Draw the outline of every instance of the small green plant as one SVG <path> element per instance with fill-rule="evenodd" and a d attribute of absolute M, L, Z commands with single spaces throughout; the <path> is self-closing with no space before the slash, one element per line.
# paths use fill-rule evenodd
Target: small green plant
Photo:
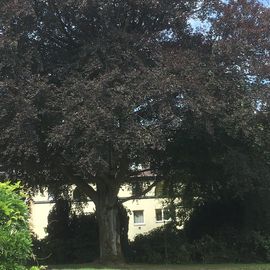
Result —
<path fill-rule="evenodd" d="M 33 266 L 28 270 L 45 270 L 48 268 L 45 266 Z"/>
<path fill-rule="evenodd" d="M 28 224 L 28 210 L 27 206 L 24 201 L 25 195 L 21 190 L 21 187 L 19 183 L 13 184 L 9 182 L 2 182 L 0 185 L 0 270 L 22 270 L 26 269 L 24 266 L 31 253 L 31 239 L 30 232 Z"/>

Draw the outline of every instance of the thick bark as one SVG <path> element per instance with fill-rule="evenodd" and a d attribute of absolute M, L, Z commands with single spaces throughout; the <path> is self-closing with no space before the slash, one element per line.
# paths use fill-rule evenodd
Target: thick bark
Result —
<path fill-rule="evenodd" d="M 98 223 L 99 225 L 99 232 L 100 254 L 100 261 L 103 263 L 122 263 L 123 261 L 122 249 L 121 248 L 120 232 L 119 211 L 117 203 L 117 193 L 114 188 L 109 188 L 104 186 L 100 187 L 99 185 L 98 190 L 98 200 L 96 203 Z"/>

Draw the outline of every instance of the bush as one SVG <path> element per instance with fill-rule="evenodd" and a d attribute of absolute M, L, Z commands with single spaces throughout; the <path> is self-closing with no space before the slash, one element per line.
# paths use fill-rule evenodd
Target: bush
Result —
<path fill-rule="evenodd" d="M 143 263 L 206 263 L 232 263 L 269 262 L 270 260 L 270 236 L 257 231 L 241 231 L 227 226 L 213 233 L 212 235 L 206 234 L 195 240 L 191 240 L 186 234 L 184 230 L 177 230 L 170 225 L 156 229 L 147 234 L 137 236 L 131 244 L 133 255 L 130 259 L 133 261 Z"/>
<path fill-rule="evenodd" d="M 90 262 L 98 258 L 99 254 L 98 227 L 95 215 L 93 214 L 85 214 L 77 215 L 71 211 L 71 203 L 63 199 L 58 199 L 49 215 L 47 228 L 48 236 L 41 240 L 34 239 L 34 252 L 40 262 L 52 264 L 65 263 L 81 263 Z"/>
<path fill-rule="evenodd" d="M 26 205 L 23 200 L 24 194 L 20 191 L 20 187 L 19 183 L 15 184 L 11 184 L 10 182 L 0 183 L 0 264 L 0 270 L 22 270 L 26 268 L 24 266 L 31 253 L 31 237 L 29 228 L 28 223 L 28 210 Z"/>
<path fill-rule="evenodd" d="M 232 228 L 227 227 L 211 236 L 207 234 L 198 240 L 193 242 L 192 247 L 193 261 L 199 262 L 209 263 L 232 262 L 238 263 L 241 262 L 245 263 L 258 262 L 269 262 L 270 258 L 270 236 L 265 234 L 265 235 L 261 232 L 254 231 L 242 232 Z"/>
<path fill-rule="evenodd" d="M 133 252 L 130 260 L 135 262 L 146 263 L 185 263 L 190 262 L 191 259 L 190 248 L 185 238 L 183 231 L 178 230 L 170 224 L 167 225 L 153 230 L 148 233 L 149 234 L 138 235 L 135 239 L 131 244 L 131 248 Z"/>

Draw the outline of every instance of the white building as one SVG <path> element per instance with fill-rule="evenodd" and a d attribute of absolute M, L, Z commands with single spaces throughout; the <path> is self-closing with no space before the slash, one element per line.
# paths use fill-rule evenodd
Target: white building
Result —
<path fill-rule="evenodd" d="M 136 235 L 149 232 L 151 230 L 160 226 L 164 225 L 168 218 L 168 212 L 165 207 L 165 201 L 162 199 L 155 196 L 155 188 L 147 193 L 143 199 L 130 200 L 123 203 L 126 208 L 128 212 L 129 218 L 129 229 L 128 236 L 130 240 L 133 240 Z M 43 195 L 39 194 L 33 198 L 33 201 L 31 205 L 31 224 L 33 232 L 40 238 L 44 238 L 46 236 L 46 232 L 45 228 L 47 227 L 48 223 L 47 217 L 54 204 L 49 198 L 48 194 L 44 193 Z M 132 195 L 132 191 L 125 184 L 120 190 L 118 194 L 119 198 L 124 198 L 128 197 Z M 95 212 L 95 207 L 93 202 L 89 202 L 84 209 L 85 212 Z"/>

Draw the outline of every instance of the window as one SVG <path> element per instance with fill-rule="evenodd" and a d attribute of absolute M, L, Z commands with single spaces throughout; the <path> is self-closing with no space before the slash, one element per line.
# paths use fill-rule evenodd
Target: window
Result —
<path fill-rule="evenodd" d="M 162 209 L 156 209 L 156 221 L 162 221 L 163 220 L 162 215 Z"/>
<path fill-rule="evenodd" d="M 156 211 L 156 222 L 161 222 L 168 221 L 170 218 L 170 214 L 169 209 L 165 208 L 163 209 L 158 209 L 154 210 Z"/>
<path fill-rule="evenodd" d="M 135 210 L 137 211 L 133 211 L 134 219 L 134 224 L 144 224 L 144 211 L 142 210 Z"/>

